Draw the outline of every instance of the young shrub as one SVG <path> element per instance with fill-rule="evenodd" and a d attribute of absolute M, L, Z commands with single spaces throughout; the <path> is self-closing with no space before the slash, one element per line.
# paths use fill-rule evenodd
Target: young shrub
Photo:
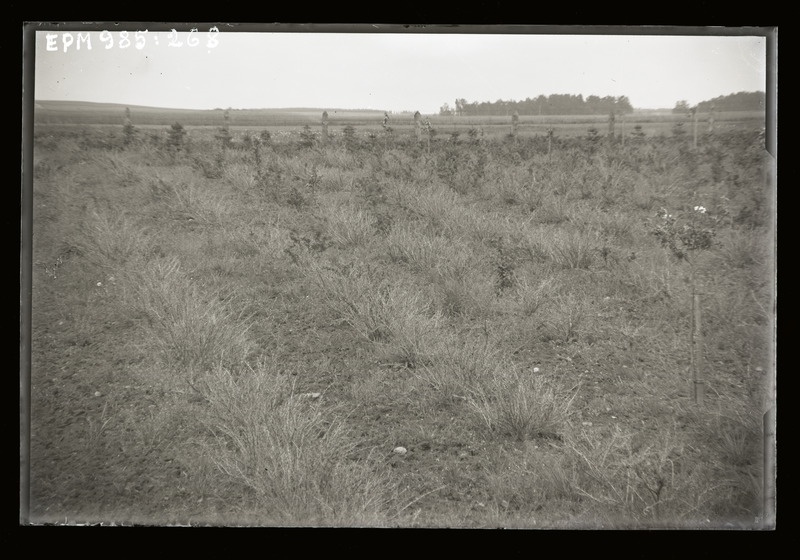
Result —
<path fill-rule="evenodd" d="M 311 148 L 315 145 L 316 141 L 316 136 L 311 129 L 309 125 L 305 125 L 302 130 L 300 134 L 300 143 L 301 147 L 306 148 Z"/>
<path fill-rule="evenodd" d="M 126 147 L 130 145 L 135 141 L 136 131 L 130 117 L 130 109 L 126 107 L 125 111 L 125 115 L 123 127 L 123 143 Z"/>
<path fill-rule="evenodd" d="M 356 136 L 356 131 L 354 127 L 350 125 L 348 125 L 343 128 L 343 137 L 345 146 L 348 151 L 354 151 L 358 146 L 358 142 Z"/>
<path fill-rule="evenodd" d="M 183 149 L 186 132 L 182 124 L 177 122 L 172 125 L 168 131 L 168 148 L 173 151 Z"/>

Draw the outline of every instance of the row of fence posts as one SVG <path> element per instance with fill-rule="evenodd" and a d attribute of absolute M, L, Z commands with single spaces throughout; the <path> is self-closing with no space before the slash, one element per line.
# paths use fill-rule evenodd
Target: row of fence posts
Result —
<path fill-rule="evenodd" d="M 430 148 L 431 124 L 427 118 L 423 123 L 420 111 L 415 111 L 414 119 L 415 134 L 417 141 L 421 141 L 423 128 L 428 132 L 428 148 Z M 689 110 L 689 114 L 692 124 L 693 147 L 697 149 L 698 139 L 698 113 L 696 107 Z M 223 126 L 218 137 L 225 143 L 229 142 L 231 138 L 229 130 L 230 122 L 229 110 L 225 110 L 223 116 Z M 329 138 L 329 116 L 326 110 L 322 115 L 321 124 L 322 128 L 321 141 L 323 145 L 327 145 Z M 518 110 L 514 112 L 511 116 L 511 136 L 515 142 L 518 137 L 520 123 Z M 614 111 L 609 113 L 608 124 L 608 138 L 613 141 L 616 137 L 616 116 Z M 126 108 L 123 123 L 124 130 L 130 132 L 133 128 L 130 115 L 130 109 Z M 715 124 L 715 111 L 713 105 L 708 117 L 708 134 L 713 133 Z M 620 115 L 620 137 L 623 147 L 625 143 L 624 122 L 624 116 Z M 554 129 L 548 128 L 548 155 L 551 151 Z M 385 113 L 383 128 L 387 129 L 388 113 Z"/>

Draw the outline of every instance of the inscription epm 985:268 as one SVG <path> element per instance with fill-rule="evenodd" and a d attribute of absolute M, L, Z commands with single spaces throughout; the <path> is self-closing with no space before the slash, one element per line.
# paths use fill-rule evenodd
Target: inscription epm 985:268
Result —
<path fill-rule="evenodd" d="M 204 47 L 208 49 L 216 48 L 219 44 L 219 29 L 215 25 L 205 32 L 201 32 L 196 27 L 187 32 L 178 32 L 175 28 L 168 32 L 130 31 L 111 32 L 107 30 L 99 32 L 55 32 L 46 34 L 46 51 L 66 53 L 70 50 L 91 50 L 100 43 L 100 48 L 107 50 L 115 48 L 121 49 L 134 48 L 138 50 L 142 50 L 149 47 L 190 48 Z"/>

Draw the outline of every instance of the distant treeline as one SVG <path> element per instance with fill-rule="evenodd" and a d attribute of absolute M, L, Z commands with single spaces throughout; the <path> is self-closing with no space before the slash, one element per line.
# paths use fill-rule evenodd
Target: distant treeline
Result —
<path fill-rule="evenodd" d="M 612 111 L 616 114 L 627 114 L 633 112 L 633 108 L 629 100 L 626 96 L 615 97 L 611 96 L 602 97 L 591 95 L 585 98 L 581 95 L 561 94 L 554 94 L 548 96 L 540 95 L 535 98 L 527 98 L 521 101 L 508 101 L 500 100 L 493 102 L 468 102 L 464 99 L 456 99 L 454 109 L 446 103 L 440 108 L 439 114 L 443 116 L 453 115 L 467 116 L 511 115 L 516 111 L 520 116 L 527 115 L 595 115 L 600 114 L 609 115 Z"/>
<path fill-rule="evenodd" d="M 710 112 L 712 108 L 716 111 L 765 111 L 765 106 L 766 96 L 764 92 L 740 92 L 728 95 L 716 97 L 710 100 L 698 103 L 697 110 L 700 112 Z"/>

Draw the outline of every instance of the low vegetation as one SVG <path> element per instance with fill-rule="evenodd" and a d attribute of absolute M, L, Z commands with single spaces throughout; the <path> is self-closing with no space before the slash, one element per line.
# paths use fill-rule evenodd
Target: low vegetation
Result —
<path fill-rule="evenodd" d="M 324 146 L 315 127 L 262 132 L 231 127 L 223 144 L 215 131 L 173 123 L 160 129 L 37 125 L 34 135 L 30 518 L 34 523 L 553 528 L 759 528 L 764 513 L 762 416 L 773 400 L 774 194 L 764 179 L 769 165 L 758 129 L 722 131 L 701 138 L 628 132 L 625 142 L 586 133 L 568 137 L 519 134 L 516 138 L 376 132 L 332 126 Z M 694 290 L 703 295 L 705 400 L 701 407 L 692 400 L 690 338 Z"/>

